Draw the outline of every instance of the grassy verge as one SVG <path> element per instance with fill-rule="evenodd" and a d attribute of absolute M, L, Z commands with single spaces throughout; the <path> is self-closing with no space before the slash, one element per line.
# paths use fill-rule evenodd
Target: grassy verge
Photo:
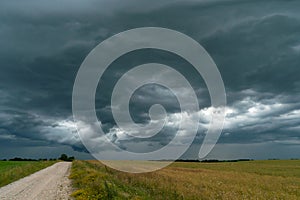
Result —
<path fill-rule="evenodd" d="M 55 163 L 55 161 L 0 161 L 0 187 L 1 187 L 33 173 L 49 166 Z"/>
<path fill-rule="evenodd" d="M 73 181 L 73 186 L 77 189 L 72 195 L 78 200 L 91 199 L 300 199 L 300 192 L 299 161 L 260 161 L 229 163 L 175 163 L 165 169 L 150 173 L 140 174 L 133 174 L 125 173 L 110 169 L 96 161 L 74 161 L 73 163 L 70 177 Z"/>
<path fill-rule="evenodd" d="M 170 184 L 166 185 L 162 188 L 158 185 L 156 183 L 158 177 L 153 177 L 154 173 L 149 173 L 142 176 L 137 176 L 133 174 L 122 173 L 112 169 L 108 168 L 96 161 L 74 161 L 72 166 L 70 179 L 73 179 L 73 186 L 78 189 L 71 195 L 79 200 L 92 199 L 90 200 L 103 199 L 166 199 L 162 197 L 172 197 L 172 199 L 178 199 L 178 194 L 174 190 Z"/>

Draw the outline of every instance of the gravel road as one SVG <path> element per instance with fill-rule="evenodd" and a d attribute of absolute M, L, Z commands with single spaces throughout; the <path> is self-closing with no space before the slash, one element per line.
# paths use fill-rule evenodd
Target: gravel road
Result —
<path fill-rule="evenodd" d="M 71 199 L 69 196 L 71 192 L 71 184 L 68 178 L 69 173 L 71 165 L 71 162 L 59 162 L 49 167 L 35 173 L 10 184 L 0 188 L 0 200 L 7 200 L 62 200 Z"/>

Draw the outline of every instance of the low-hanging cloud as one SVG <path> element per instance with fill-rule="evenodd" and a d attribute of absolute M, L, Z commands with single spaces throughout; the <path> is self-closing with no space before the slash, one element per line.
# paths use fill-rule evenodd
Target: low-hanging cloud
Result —
<path fill-rule="evenodd" d="M 71 104 L 72 87 L 79 66 L 89 51 L 106 38 L 119 32 L 132 28 L 147 26 L 158 26 L 178 30 L 192 37 L 202 44 L 215 61 L 222 75 L 226 87 L 228 103 L 226 123 L 219 144 L 242 144 L 261 143 L 273 141 L 278 144 L 297 145 L 299 141 L 299 86 L 300 18 L 298 1 L 197 1 L 175 1 L 153 2 L 132 0 L 128 1 L 53 1 L 49 2 L 33 0 L 22 2 L 4 0 L 0 4 L 0 71 L 0 143 L 10 140 L 30 140 L 33 146 L 38 142 L 45 144 L 61 144 L 70 146 L 79 151 L 86 151 L 77 135 L 72 119 Z M 160 147 L 172 139 L 174 133 L 179 131 L 184 143 L 184 137 L 189 137 L 188 118 L 183 130 L 177 130 L 178 124 L 176 120 L 179 110 L 175 100 L 167 93 L 156 96 L 157 92 L 164 93 L 164 90 L 155 91 L 151 87 L 140 90 L 132 100 L 133 119 L 139 123 L 148 123 L 147 108 L 140 103 L 146 99 L 149 105 L 161 96 L 161 102 L 169 105 L 170 124 L 167 124 L 163 134 L 148 143 L 150 149 Z M 186 70 L 190 67 L 183 61 L 161 52 L 145 51 L 136 57 L 129 55 L 116 65 L 123 67 L 123 63 L 138 64 L 137 57 L 141 60 L 161 62 L 182 70 L 198 88 L 197 94 L 201 110 L 190 115 L 200 115 L 199 130 L 195 140 L 199 146 L 210 120 L 210 101 L 204 82 L 194 77 L 193 71 Z M 111 139 L 126 148 L 125 142 L 128 138 L 116 127 L 111 114 L 108 99 L 110 89 L 108 85 L 103 92 L 98 92 L 96 98 L 96 109 L 103 127 Z M 104 79 L 113 84 L 118 75 L 108 75 Z M 134 140 L 129 144 L 141 146 L 138 140 Z M 144 147 L 147 142 L 143 141 Z"/>

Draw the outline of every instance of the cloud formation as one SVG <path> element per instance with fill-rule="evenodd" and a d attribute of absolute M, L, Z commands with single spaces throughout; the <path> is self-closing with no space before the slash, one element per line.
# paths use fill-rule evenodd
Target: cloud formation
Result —
<path fill-rule="evenodd" d="M 6 141 L 21 141 L 18 146 L 44 147 L 66 145 L 78 151 L 86 151 L 77 135 L 72 119 L 71 102 L 72 87 L 78 69 L 85 56 L 99 43 L 108 37 L 125 30 L 138 27 L 151 26 L 164 27 L 180 31 L 192 37 L 205 47 L 216 63 L 222 75 L 227 91 L 228 104 L 225 128 L 219 142 L 222 147 L 231 144 L 266 144 L 270 142 L 279 148 L 289 145 L 299 151 L 300 104 L 298 102 L 300 95 L 299 85 L 300 59 L 300 17 L 298 9 L 300 5 L 299 1 L 237 1 L 233 0 L 223 1 L 143 1 L 131 0 L 121 1 L 95 0 L 81 1 L 42 1 L 32 0 L 24 2 L 3 0 L 0 4 L 0 88 L 0 144 L 4 153 Z M 99 85 L 96 100 L 97 113 L 105 131 L 113 141 L 125 148 L 141 148 L 147 145 L 146 151 L 160 147 L 169 142 L 178 130 L 177 118 L 180 110 L 177 101 L 168 91 L 155 87 L 142 88 L 133 96 L 131 108 L 133 120 L 138 123 L 147 123 L 149 119 L 148 110 L 152 103 L 161 103 L 167 106 L 170 121 L 161 133 L 150 141 L 129 140 L 115 125 L 111 112 L 109 96 L 114 85 L 123 72 L 136 65 L 149 62 L 162 63 L 173 67 L 189 78 L 196 90 L 201 110 L 188 116 L 200 115 L 199 130 L 193 145 L 199 147 L 209 123 L 210 99 L 203 80 L 197 76 L 186 61 L 166 52 L 146 50 L 125 55 L 112 64 L 111 68 L 102 79 L 107 85 Z M 189 136 L 189 120 L 185 119 L 186 124 L 179 132 L 182 136 L 182 141 Z M 121 65 L 123 70 L 117 70 Z"/>

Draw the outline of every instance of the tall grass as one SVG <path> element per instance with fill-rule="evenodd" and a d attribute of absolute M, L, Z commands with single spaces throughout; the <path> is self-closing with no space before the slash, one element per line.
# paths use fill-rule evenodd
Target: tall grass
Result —
<path fill-rule="evenodd" d="M 55 161 L 0 161 L 0 187 L 1 187 L 33 173 L 49 166 L 55 163 Z"/>
<path fill-rule="evenodd" d="M 106 167 L 98 162 L 94 161 L 74 161 L 72 166 L 70 178 L 73 180 L 73 186 L 77 189 L 72 196 L 79 200 L 84 200 L 88 199 L 92 200 L 101 199 L 152 199 L 155 197 L 155 199 L 166 199 L 162 197 L 172 197 L 177 196 L 176 191 L 172 190 L 172 185 L 166 185 L 162 188 L 158 185 L 156 186 L 152 183 L 148 183 L 144 181 L 139 180 L 133 175 L 128 174 L 119 172 Z M 174 199 L 183 199 L 181 198 L 171 198 Z"/>
<path fill-rule="evenodd" d="M 231 163 L 214 163 L 210 164 L 202 163 L 176 163 L 162 170 L 150 173 L 140 174 L 131 174 L 121 172 L 108 168 L 96 161 L 75 161 L 73 164 L 70 177 L 73 181 L 73 184 L 76 189 L 72 196 L 79 200 L 108 199 L 188 199 L 286 199 L 300 199 L 300 192 L 299 161 L 280 161 L 276 162 L 270 161 L 259 161 Z M 285 174 L 285 170 L 290 171 Z M 281 169 L 276 171 L 277 167 Z M 275 171 L 274 175 L 272 171 Z"/>

